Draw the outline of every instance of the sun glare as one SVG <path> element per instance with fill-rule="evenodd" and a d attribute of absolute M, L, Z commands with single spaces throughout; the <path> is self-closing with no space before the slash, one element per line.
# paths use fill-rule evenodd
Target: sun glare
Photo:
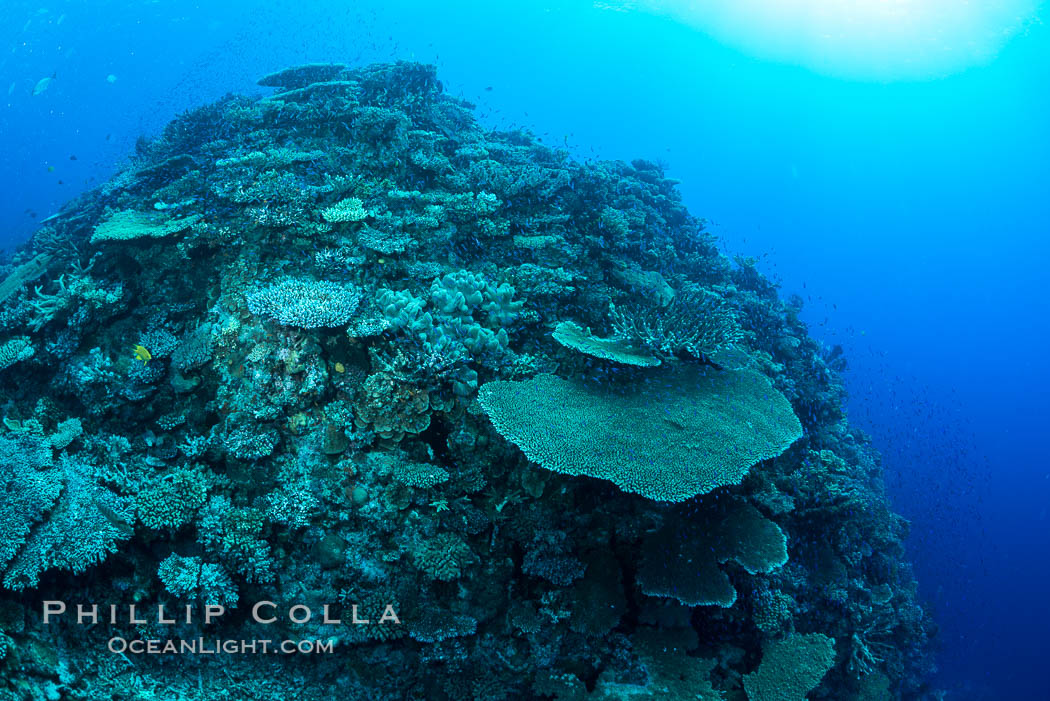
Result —
<path fill-rule="evenodd" d="M 797 64 L 819 72 L 851 78 L 884 80 L 921 79 L 945 75 L 990 61 L 1010 38 L 1037 20 L 1038 0 L 637 0 L 629 5 L 671 16 L 758 57 Z"/>

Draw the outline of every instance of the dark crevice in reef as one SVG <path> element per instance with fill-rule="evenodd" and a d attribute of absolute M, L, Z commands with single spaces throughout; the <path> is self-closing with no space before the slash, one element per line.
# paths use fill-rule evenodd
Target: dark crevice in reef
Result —
<path fill-rule="evenodd" d="M 751 259 L 726 260 L 658 163 L 581 162 L 522 131 L 489 131 L 475 121 L 471 105 L 444 93 L 432 66 L 398 63 L 353 68 L 329 64 L 295 67 L 262 79 L 275 93 L 263 98 L 232 96 L 177 117 L 157 139 L 141 139 L 131 163 L 108 183 L 70 202 L 0 272 L 0 698 L 141 698 L 141 689 L 163 689 L 167 698 L 561 699 L 925 699 L 933 627 L 920 605 L 902 544 L 907 524 L 886 505 L 877 453 L 845 417 L 841 352 L 822 349 L 797 318 L 802 300 L 782 300 Z M 335 652 L 319 655 L 140 655 L 131 664 L 105 647 L 115 634 L 129 638 L 336 641 Z M 40 625 L 43 598 L 108 605 L 195 609 L 194 621 L 166 627 L 155 620 L 114 626 Z M 278 621 L 266 627 L 251 624 L 251 606 L 260 599 L 277 603 Z M 281 612 L 301 603 L 315 612 L 311 622 L 297 625 Z M 344 611 L 341 625 L 320 622 L 324 603 Z M 207 603 L 230 609 L 219 621 L 202 622 Z M 378 623 L 389 604 L 402 623 Z M 355 604 L 367 626 L 349 622 Z"/>

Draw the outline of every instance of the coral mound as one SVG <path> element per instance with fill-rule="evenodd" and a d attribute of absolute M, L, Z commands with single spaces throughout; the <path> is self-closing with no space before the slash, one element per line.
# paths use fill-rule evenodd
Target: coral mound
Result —
<path fill-rule="evenodd" d="M 907 524 L 887 508 L 876 452 L 846 418 L 837 354 L 824 352 L 799 320 L 800 299 L 783 300 L 750 260 L 725 258 L 659 165 L 651 162 L 579 162 L 523 130 L 493 131 L 476 120 L 470 104 L 445 93 L 432 66 L 404 62 L 357 67 L 327 63 L 288 68 L 260 81 L 275 90 L 262 98 L 231 96 L 181 115 L 152 140 L 143 140 L 125 169 L 48 219 L 0 273 L 0 699 L 174 698 L 197 699 L 463 699 L 766 698 L 800 697 L 851 699 L 890 689 L 902 699 L 924 698 L 932 625 L 919 605 L 902 545 Z M 324 654 L 130 655 L 106 649 L 113 639 L 286 641 Z M 144 612 L 193 610 L 191 621 L 75 625 L 76 603 Z M 40 601 L 67 600 L 72 613 L 42 625 Z M 251 622 L 256 602 L 273 602 L 277 620 L 262 626 Z M 205 624 L 206 604 L 226 606 L 225 616 Z M 806 672 L 785 676 L 792 659 L 806 662 Z"/>

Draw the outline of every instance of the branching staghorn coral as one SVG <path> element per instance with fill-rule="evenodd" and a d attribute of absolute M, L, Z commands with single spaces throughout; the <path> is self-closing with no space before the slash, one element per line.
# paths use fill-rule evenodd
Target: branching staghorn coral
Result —
<path fill-rule="evenodd" d="M 878 665 L 894 654 L 896 648 L 891 641 L 896 622 L 893 615 L 892 607 L 880 607 L 873 619 L 852 633 L 849 642 L 849 658 L 846 669 L 859 678 L 877 671 Z"/>
<path fill-rule="evenodd" d="M 282 325 L 308 329 L 324 327 L 335 327 L 348 324 L 361 300 L 361 291 L 352 285 L 340 285 L 332 282 L 303 279 L 286 278 L 247 295 L 247 306 L 252 313 L 272 320 Z"/>
<path fill-rule="evenodd" d="M 708 359 L 718 351 L 730 346 L 742 338 L 741 330 L 732 312 L 721 297 L 713 293 L 701 291 L 677 296 L 668 308 L 638 307 L 621 309 L 614 306 L 610 310 L 614 329 L 618 336 L 636 341 L 656 354 L 665 358 L 689 356 L 698 359 Z"/>
<path fill-rule="evenodd" d="M 34 286 L 35 298 L 28 301 L 35 314 L 29 325 L 34 333 L 39 331 L 64 311 L 83 306 L 90 310 L 95 310 L 108 305 L 116 304 L 123 296 L 123 285 L 118 283 L 110 287 L 101 285 L 89 275 L 95 261 L 93 261 L 84 267 L 75 259 L 68 275 L 63 273 L 56 282 L 57 291 L 53 293 L 44 293 L 42 286 Z"/>
<path fill-rule="evenodd" d="M 16 363 L 30 358 L 35 354 L 35 350 L 28 336 L 20 336 L 8 339 L 0 343 L 0 370 L 6 369 Z"/>

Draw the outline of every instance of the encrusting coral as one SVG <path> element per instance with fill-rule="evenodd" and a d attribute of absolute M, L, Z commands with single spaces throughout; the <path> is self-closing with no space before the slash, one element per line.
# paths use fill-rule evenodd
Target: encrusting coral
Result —
<path fill-rule="evenodd" d="M 263 98 L 230 96 L 177 117 L 109 182 L 68 203 L 0 271 L 0 699 L 168 698 L 297 699 L 788 699 L 933 698 L 926 685 L 932 625 L 920 605 L 902 546 L 907 524 L 887 508 L 876 452 L 845 417 L 840 359 L 807 336 L 796 299 L 784 301 L 749 259 L 725 259 L 659 166 L 648 161 L 581 163 L 525 131 L 491 131 L 476 120 L 470 104 L 444 92 L 432 66 L 401 62 L 360 67 L 318 63 L 279 71 L 259 81 L 274 91 Z M 261 637 L 335 647 L 324 655 L 139 655 L 131 662 L 106 650 L 108 639 L 257 639 L 249 610 L 259 600 L 313 611 L 308 623 L 280 616 Z M 68 598 L 73 603 L 178 609 L 220 603 L 234 612 L 213 623 L 40 624 L 39 601 Z M 323 606 L 341 608 L 340 623 L 322 623 Z"/>

